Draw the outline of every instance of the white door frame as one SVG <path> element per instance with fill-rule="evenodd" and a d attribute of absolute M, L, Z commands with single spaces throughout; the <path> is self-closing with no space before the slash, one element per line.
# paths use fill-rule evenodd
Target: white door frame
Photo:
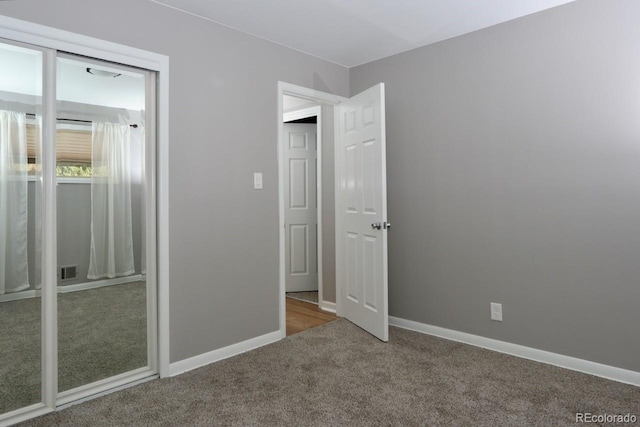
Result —
<path fill-rule="evenodd" d="M 316 252 L 317 270 L 318 271 L 317 278 L 318 295 L 319 303 L 323 300 L 323 291 L 322 286 L 323 282 L 322 231 L 322 148 L 322 109 L 320 105 L 315 106 L 289 112 L 283 113 L 283 122 L 287 122 L 306 118 L 317 117 L 316 128 L 316 157 L 317 161 L 316 170 L 316 219 L 317 227 L 316 236 L 317 248 Z M 284 170 L 280 170 L 279 173 L 284 173 Z M 285 238 L 285 246 L 288 244 Z"/>
<path fill-rule="evenodd" d="M 152 189 L 157 195 L 156 215 L 157 221 L 157 232 L 158 340 L 158 371 L 162 377 L 169 376 L 169 235 L 168 196 L 169 78 L 169 60 L 167 56 L 8 17 L 0 15 L 0 37 L 10 40 L 50 49 L 44 56 L 45 78 L 43 92 L 43 108 L 47 118 L 43 126 L 43 139 L 50 141 L 55 137 L 55 120 L 51 113 L 55 108 L 55 51 L 62 51 L 158 72 L 157 92 L 156 181 Z M 43 250 L 43 277 L 56 277 L 55 224 L 55 203 L 53 187 L 55 183 L 55 169 L 50 166 L 55 164 L 54 146 L 50 144 L 50 149 L 42 155 L 51 172 L 43 177 L 46 203 L 43 207 Z M 16 423 L 54 411 L 60 402 L 57 397 L 57 364 L 55 358 L 42 358 L 43 386 L 42 402 L 0 416 L 0 423 Z M 57 346 L 55 325 L 57 324 L 55 292 L 51 292 L 52 286 L 43 282 L 43 327 L 41 331 L 43 338 L 43 352 L 55 352 Z M 82 398 L 97 393 L 105 392 L 135 381 L 137 375 L 142 378 L 143 373 L 135 371 L 129 374 L 123 374 L 95 385 L 91 389 L 74 394 L 73 398 Z M 155 214 L 148 211 L 148 215 Z"/>
<path fill-rule="evenodd" d="M 280 285 L 279 306 L 280 334 L 282 338 L 286 337 L 286 288 L 285 283 L 286 279 L 285 262 L 285 233 L 284 166 L 283 126 L 285 114 L 283 110 L 283 96 L 287 95 L 305 99 L 318 105 L 307 109 L 298 111 L 286 116 L 289 121 L 318 114 L 318 122 L 317 126 L 318 136 L 317 198 L 318 202 L 318 270 L 319 304 L 322 300 L 322 226 L 321 181 L 322 175 L 321 146 L 321 105 L 330 105 L 335 106 L 347 98 L 279 81 L 277 93 L 277 130 L 279 205 L 279 281 Z M 295 113 L 307 114 L 306 110 L 315 110 L 318 112 L 305 116 L 294 116 Z M 336 296 L 340 291 L 336 289 Z M 336 116 L 334 112 L 334 124 Z"/>

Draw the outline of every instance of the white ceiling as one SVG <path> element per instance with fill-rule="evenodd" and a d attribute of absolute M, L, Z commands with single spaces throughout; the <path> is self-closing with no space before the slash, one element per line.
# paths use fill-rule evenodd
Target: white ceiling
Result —
<path fill-rule="evenodd" d="M 347 67 L 351 67 L 484 28 L 566 3 L 575 0 L 150 0 L 204 18 Z"/>

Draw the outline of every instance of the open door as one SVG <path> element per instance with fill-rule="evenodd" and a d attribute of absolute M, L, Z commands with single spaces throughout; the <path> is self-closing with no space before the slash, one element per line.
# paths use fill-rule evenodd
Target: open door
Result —
<path fill-rule="evenodd" d="M 388 341 L 388 277 L 387 232 L 390 225 L 387 221 L 386 188 L 386 157 L 384 84 L 381 83 L 341 103 L 338 107 L 335 154 L 336 158 L 336 269 L 337 289 L 341 291 L 338 313 L 384 342 Z"/>

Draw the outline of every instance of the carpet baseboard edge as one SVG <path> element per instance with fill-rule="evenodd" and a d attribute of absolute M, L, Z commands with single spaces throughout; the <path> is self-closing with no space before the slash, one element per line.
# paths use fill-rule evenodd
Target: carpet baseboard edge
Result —
<path fill-rule="evenodd" d="M 281 340 L 281 332 L 278 330 L 234 344 L 170 364 L 169 369 L 169 376 L 175 376 L 210 364 L 272 343 Z"/>
<path fill-rule="evenodd" d="M 319 305 L 320 309 L 321 309 L 328 312 L 335 313 L 336 313 L 336 303 L 335 303 L 328 301 L 321 301 Z"/>
<path fill-rule="evenodd" d="M 547 351 L 489 338 L 404 319 L 389 315 L 389 325 L 418 332 L 499 352 L 584 373 L 631 385 L 640 386 L 640 372 L 629 370 Z"/>

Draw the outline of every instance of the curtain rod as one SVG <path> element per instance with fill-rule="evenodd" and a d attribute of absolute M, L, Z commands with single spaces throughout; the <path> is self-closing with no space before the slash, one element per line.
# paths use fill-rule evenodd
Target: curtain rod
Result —
<path fill-rule="evenodd" d="M 70 119 L 60 118 L 55 119 L 58 121 L 78 122 L 81 123 L 90 123 L 88 124 L 94 123 L 90 120 Z M 129 126 L 135 129 L 138 128 L 138 124 L 130 124 Z M 26 113 L 27 116 L 30 116 L 35 117 L 36 115 L 32 113 Z"/>

